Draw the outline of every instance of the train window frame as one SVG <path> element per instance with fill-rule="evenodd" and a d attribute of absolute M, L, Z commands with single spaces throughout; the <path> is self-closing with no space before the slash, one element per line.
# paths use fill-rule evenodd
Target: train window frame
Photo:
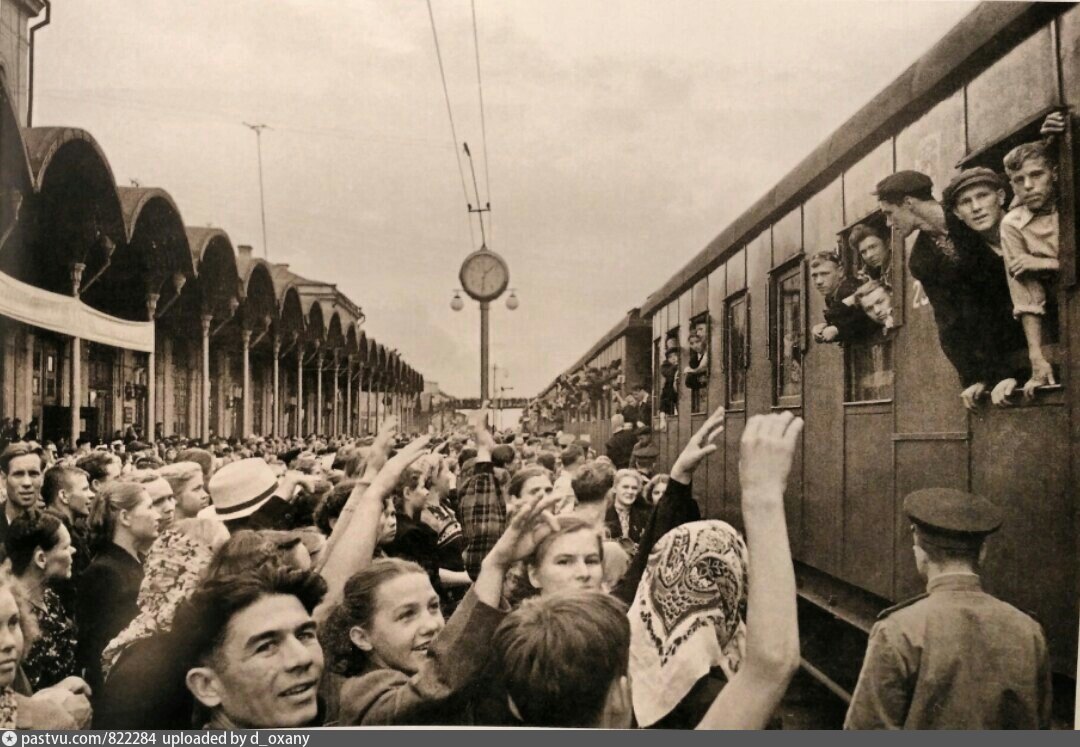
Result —
<path fill-rule="evenodd" d="M 1011 204 L 1013 193 L 1004 170 L 1003 157 L 1010 150 L 1021 143 L 1039 140 L 1042 123 L 1049 114 L 1056 112 L 1064 113 L 1069 125 L 1057 140 L 1057 149 L 1059 233 L 1059 270 L 1055 292 L 1057 307 L 1057 328 L 1051 337 L 1055 342 L 1044 344 L 1055 370 L 1055 384 L 1042 386 L 1036 389 L 1036 401 L 1025 401 L 1015 394 L 1009 404 L 1034 404 L 1038 399 L 1062 390 L 1068 355 L 1066 334 L 1067 292 L 1076 286 L 1077 278 L 1076 215 L 1075 200 L 1062 198 L 1065 194 L 1076 195 L 1075 186 L 1078 181 L 1074 144 L 1076 121 L 1068 108 L 1058 103 L 1044 108 L 1027 118 L 1013 129 L 996 140 L 970 152 L 958 161 L 955 167 L 959 170 L 980 167 L 990 168 L 1005 180 L 1007 197 L 1006 212 Z"/>
<path fill-rule="evenodd" d="M 680 325 L 676 324 L 663 333 L 661 339 L 663 339 L 661 357 L 656 370 L 659 386 L 657 400 L 658 411 L 667 418 L 677 418 L 679 414 L 680 386 L 683 370 L 682 372 L 683 363 L 681 329 Z M 673 386 L 674 390 L 674 401 L 671 412 L 664 412 L 660 405 L 660 401 L 663 397 L 664 381 L 660 367 L 665 364 L 668 350 L 673 348 L 678 351 L 679 359 L 674 374 Z M 674 347 L 668 344 L 668 340 L 674 340 Z"/>
<path fill-rule="evenodd" d="M 808 307 L 805 253 L 800 252 L 769 271 L 768 283 L 769 295 L 768 346 L 769 358 L 772 364 L 772 406 L 781 408 L 802 406 L 803 397 L 802 376 L 797 394 L 783 394 L 782 369 L 784 356 L 782 349 L 784 332 L 781 285 L 793 278 L 797 280 L 799 321 L 795 336 L 796 348 L 800 351 L 799 360 L 804 360 L 808 347 L 807 323 Z"/>
<path fill-rule="evenodd" d="M 688 337 L 696 331 L 699 325 L 705 325 L 704 353 L 705 357 L 705 369 L 703 373 L 702 385 L 692 389 L 687 383 L 684 375 L 684 384 L 689 391 L 691 403 L 690 408 L 691 415 L 700 415 L 708 413 L 709 405 L 708 401 L 709 379 L 711 373 L 713 352 L 711 348 L 712 324 L 709 312 L 707 310 L 692 317 L 689 321 Z M 689 351 L 683 369 L 689 368 Z"/>
<path fill-rule="evenodd" d="M 865 282 L 864 264 L 856 250 L 849 245 L 850 234 L 858 225 L 868 225 L 877 230 L 880 235 L 887 237 L 890 250 L 889 289 L 893 299 L 893 328 L 897 329 L 903 326 L 905 318 L 906 257 L 907 253 L 906 240 L 898 238 L 897 234 L 887 224 L 887 218 L 880 209 L 876 209 L 843 227 L 837 234 L 837 251 L 842 260 L 845 277 L 853 278 L 860 286 Z"/>
<path fill-rule="evenodd" d="M 741 289 L 724 298 L 723 340 L 725 383 L 725 406 L 731 411 L 742 411 L 746 409 L 748 382 L 746 377 L 750 367 L 751 345 L 751 296 L 748 289 Z M 733 358 L 736 348 L 732 341 L 732 310 L 739 303 L 743 304 L 744 312 L 742 356 L 741 366 L 736 366 Z M 742 376 L 741 398 L 737 399 L 733 397 L 734 388 L 732 378 L 739 371 Z"/>
<path fill-rule="evenodd" d="M 898 329 L 903 326 L 906 282 L 906 245 L 903 239 L 898 238 L 897 233 L 888 227 L 884 213 L 879 208 L 861 216 L 842 228 L 837 235 L 839 253 L 844 267 L 845 277 L 853 278 L 861 286 L 858 269 L 862 263 L 856 249 L 850 246 L 849 239 L 851 233 L 858 225 L 868 225 L 889 238 L 891 283 L 889 289 L 893 302 L 893 327 L 887 336 L 872 335 L 864 339 L 850 341 L 844 345 L 844 405 L 861 405 L 892 402 L 895 396 L 895 352 L 893 343 Z M 881 370 L 890 374 L 887 396 L 872 396 L 864 398 L 855 396 L 855 383 L 868 373 L 873 374 L 882 372 L 855 370 L 865 357 L 861 355 L 865 349 L 883 345 L 890 367 Z"/>

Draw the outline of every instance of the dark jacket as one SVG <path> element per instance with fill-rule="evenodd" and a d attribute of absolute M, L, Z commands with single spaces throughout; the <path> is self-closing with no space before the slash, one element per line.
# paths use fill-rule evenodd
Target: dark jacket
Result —
<path fill-rule="evenodd" d="M 193 712 L 195 701 L 185 684 L 186 670 L 185 657 L 181 656 L 174 635 L 170 632 L 155 634 L 131 644 L 119 656 L 102 687 L 94 691 L 93 708 L 93 729 L 193 729 Z"/>
<path fill-rule="evenodd" d="M 139 611 L 137 602 L 138 594 L 144 576 L 142 564 L 125 550 L 110 542 L 99 551 L 80 579 L 77 595 L 76 620 L 80 632 L 78 643 L 78 659 L 86 674 L 85 679 L 95 692 L 102 684 L 101 655 L 107 644 L 135 618 Z"/>
<path fill-rule="evenodd" d="M 845 277 L 833 293 L 825 297 L 826 306 L 824 312 L 825 324 L 836 327 L 838 335 L 835 341 L 842 345 L 864 339 L 881 330 L 880 326 L 865 314 L 858 302 L 848 306 L 844 301 L 855 293 L 859 285 L 856 279 Z"/>
<path fill-rule="evenodd" d="M 467 703 L 483 692 L 478 676 L 489 657 L 490 639 L 505 613 L 481 603 L 471 590 L 432 644 L 429 657 L 423 669 L 411 677 L 397 670 L 384 668 L 374 668 L 359 676 L 347 679 L 341 688 L 339 709 L 341 725 L 400 725 L 419 726 L 460 724 L 468 719 Z"/>
<path fill-rule="evenodd" d="M 614 433 L 607 442 L 605 448 L 606 454 L 612 461 L 616 469 L 628 469 L 630 465 L 631 454 L 636 443 L 636 438 L 633 428 L 625 428 Z"/>
<path fill-rule="evenodd" d="M 630 506 L 629 517 L 629 535 L 624 535 L 617 511 L 614 504 L 609 505 L 605 518 L 605 524 L 609 537 L 614 540 L 628 539 L 636 545 L 639 544 L 653 510 L 653 506 L 643 497 L 639 495 L 635 502 Z"/>
<path fill-rule="evenodd" d="M 1010 362 L 1011 353 L 1024 345 L 1021 326 L 1012 316 L 1012 304 L 1008 289 L 1003 260 L 989 248 L 981 237 L 957 219 L 950 219 L 948 240 L 936 239 L 923 230 L 919 232 L 909 259 L 909 269 L 912 277 L 920 282 L 932 307 L 942 350 L 956 371 L 963 387 L 979 382 L 992 384 L 1015 373 Z"/>

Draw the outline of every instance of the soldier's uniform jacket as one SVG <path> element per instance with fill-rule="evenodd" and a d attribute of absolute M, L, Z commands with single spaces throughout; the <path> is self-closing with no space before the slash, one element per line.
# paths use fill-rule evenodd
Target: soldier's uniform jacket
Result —
<path fill-rule="evenodd" d="M 928 593 L 884 611 L 872 630 L 864 663 L 845 721 L 845 729 L 1033 729 L 1049 727 L 1052 695 L 1047 647 L 1041 626 L 1029 615 L 983 591 L 977 575 L 965 573 L 939 575 L 928 584 Z"/>

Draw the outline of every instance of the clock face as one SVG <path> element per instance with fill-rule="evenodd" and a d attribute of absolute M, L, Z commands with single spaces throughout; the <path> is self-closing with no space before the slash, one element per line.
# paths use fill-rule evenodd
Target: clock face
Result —
<path fill-rule="evenodd" d="M 500 256 L 490 251 L 478 251 L 467 257 L 462 266 L 459 276 L 464 290 L 473 298 L 479 301 L 491 301 L 501 295 L 507 288 L 509 281 L 508 268 Z"/>

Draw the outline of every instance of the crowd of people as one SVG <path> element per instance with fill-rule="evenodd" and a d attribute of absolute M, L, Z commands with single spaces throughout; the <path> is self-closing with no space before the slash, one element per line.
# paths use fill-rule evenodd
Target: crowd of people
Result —
<path fill-rule="evenodd" d="M 744 532 L 702 516 L 691 490 L 692 473 L 714 450 L 725 423 L 722 407 L 707 419 L 665 474 L 653 473 L 656 453 L 630 399 L 617 416 L 603 456 L 569 433 L 490 432 L 482 410 L 468 428 L 405 438 L 391 416 L 374 438 L 260 438 L 198 445 L 173 440 L 67 450 L 59 455 L 32 441 L 13 441 L 0 454 L 4 507 L 0 515 L 0 620 L 0 725 L 4 728 L 264 728 L 333 725 L 457 725 L 570 727 L 759 728 L 775 725 L 775 712 L 800 662 L 795 579 L 782 500 L 803 422 L 789 413 L 753 416 L 743 430 L 738 464 Z M 964 526 L 974 504 L 950 494 L 954 524 L 943 528 L 933 512 L 945 499 L 911 509 L 917 555 L 933 583 L 970 592 L 982 539 L 1001 522 L 992 516 Z M 1021 695 L 1000 718 L 1012 725 L 1043 726 L 1048 693 L 1029 667 L 1047 676 L 1045 643 L 1037 623 L 998 602 L 1000 628 L 1025 637 L 1021 648 L 1012 636 L 1007 682 L 989 650 L 990 681 Z M 897 689 L 911 684 L 910 673 L 894 673 L 896 636 L 875 633 L 848 721 L 852 727 L 920 725 Z M 937 725 L 953 723 L 926 705 Z"/>
<path fill-rule="evenodd" d="M 824 321 L 813 325 L 816 342 L 846 344 L 888 335 L 894 327 L 891 249 L 883 229 L 890 227 L 900 241 L 915 236 L 908 260 L 916 300 L 924 298 L 933 310 L 941 347 L 960 378 L 963 405 L 973 410 L 988 393 L 993 404 L 1006 407 L 1018 387 L 1029 400 L 1039 388 L 1057 384 L 1047 346 L 1057 332 L 1056 288 L 1059 265 L 1059 236 L 1056 138 L 1066 129 L 1066 114 L 1050 113 L 1042 125 L 1043 139 L 1015 145 L 1002 159 L 1003 176 L 988 166 L 975 166 L 958 171 L 936 200 L 932 179 L 919 171 L 900 171 L 880 181 L 875 191 L 886 226 L 858 223 L 845 237 L 853 258 L 850 273 L 838 251 L 827 250 L 814 253 L 808 260 L 812 281 L 825 300 Z M 1026 360 L 1018 360 L 1017 351 L 1026 351 Z"/>

